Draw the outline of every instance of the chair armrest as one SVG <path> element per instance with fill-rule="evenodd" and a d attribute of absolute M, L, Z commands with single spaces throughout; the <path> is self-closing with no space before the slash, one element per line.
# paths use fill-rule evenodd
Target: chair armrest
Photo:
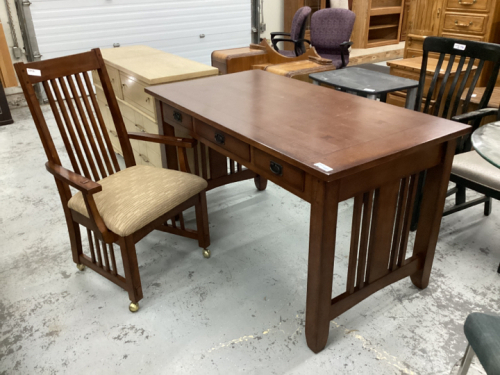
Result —
<path fill-rule="evenodd" d="M 344 54 L 348 52 L 348 48 L 352 46 L 353 44 L 354 43 L 350 41 L 346 41 L 340 44 L 341 50 L 340 48 L 341 56 L 342 65 L 341 68 L 342 68 L 346 67 L 345 56 Z"/>
<path fill-rule="evenodd" d="M 67 183 L 71 186 L 80 191 L 86 195 L 91 195 L 96 193 L 102 191 L 102 186 L 99 184 L 89 179 L 53 163 L 47 162 L 45 165 L 47 170 L 56 178 L 62 181 Z"/>
<path fill-rule="evenodd" d="M 453 117 L 452 120 L 455 121 L 463 123 L 467 123 L 470 121 L 478 120 L 490 115 L 498 115 L 499 109 L 495 108 L 485 108 L 480 110 L 474 111 L 459 115 Z"/>
<path fill-rule="evenodd" d="M 129 138 L 132 139 L 168 145 L 186 148 L 193 148 L 198 142 L 194 139 L 182 138 L 167 136 L 148 133 L 137 133 L 133 132 L 128 134 Z"/>
<path fill-rule="evenodd" d="M 344 47 L 342 48 L 346 49 L 352 46 L 353 44 L 353 42 L 351 41 L 346 41 L 342 43 L 341 42 L 340 47 Z"/>
<path fill-rule="evenodd" d="M 271 35 L 271 40 L 276 36 L 291 36 L 291 34 L 290 33 L 282 32 L 273 32 L 269 35 Z"/>
<path fill-rule="evenodd" d="M 272 40 L 272 41 L 274 49 L 279 52 L 277 45 L 278 42 L 290 42 L 294 43 L 295 48 L 295 52 L 297 55 L 297 46 L 298 46 L 303 42 L 307 42 L 310 46 L 311 44 L 310 40 L 304 39 L 295 40 L 283 38 L 276 38 Z"/>

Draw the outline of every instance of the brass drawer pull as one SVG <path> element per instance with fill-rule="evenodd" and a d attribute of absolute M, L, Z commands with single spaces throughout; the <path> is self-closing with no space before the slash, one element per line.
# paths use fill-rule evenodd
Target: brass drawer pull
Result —
<path fill-rule="evenodd" d="M 150 162 L 149 159 L 146 155 L 140 154 L 139 155 L 144 161 L 149 163 Z"/>
<path fill-rule="evenodd" d="M 464 24 L 458 23 L 458 20 L 456 20 L 455 23 L 456 26 L 463 27 L 469 27 L 473 25 L 473 22 L 471 21 L 470 20 L 469 24 Z"/>
<path fill-rule="evenodd" d="M 174 120 L 179 121 L 177 122 L 182 122 L 182 114 L 179 112 L 175 111 L 174 110 L 173 115 Z"/>
<path fill-rule="evenodd" d="M 148 103 L 149 103 L 151 99 L 152 98 L 148 97 L 144 100 Z"/>
<path fill-rule="evenodd" d="M 461 5 L 473 5 L 478 1 L 476 0 L 471 1 L 473 2 L 469 2 L 459 1 L 460 6 Z"/>
<path fill-rule="evenodd" d="M 214 138 L 216 143 L 222 145 L 226 144 L 225 143 L 225 136 L 223 134 L 215 133 L 215 134 Z"/>
<path fill-rule="evenodd" d="M 114 137 L 118 137 L 116 132 L 112 130 L 109 130 L 109 131 Z"/>
<path fill-rule="evenodd" d="M 272 171 L 275 175 L 282 176 L 283 174 L 283 167 L 279 164 L 273 161 L 270 161 L 270 167 L 271 173 Z"/>

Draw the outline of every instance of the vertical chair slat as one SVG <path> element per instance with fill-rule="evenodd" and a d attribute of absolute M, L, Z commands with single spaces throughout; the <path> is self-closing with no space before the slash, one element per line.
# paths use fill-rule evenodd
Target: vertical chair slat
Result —
<path fill-rule="evenodd" d="M 86 112 L 85 111 L 80 100 L 80 96 L 86 98 L 85 89 L 79 92 L 76 87 L 73 80 L 73 76 L 67 76 L 66 79 L 70 87 L 70 90 L 73 96 L 73 99 L 75 103 L 84 129 L 91 148 L 100 173 L 100 178 L 98 180 L 108 176 L 101 159 L 99 150 L 97 147 L 95 140 L 94 135 L 90 127 Z M 89 118 L 91 115 L 89 112 Z"/>
<path fill-rule="evenodd" d="M 179 215 L 180 225 L 181 229 L 184 230 L 185 230 L 185 225 L 182 211 Z"/>
<path fill-rule="evenodd" d="M 106 271 L 110 271 L 110 264 L 107 250 L 106 243 L 102 242 L 102 248 L 105 265 L 105 268 L 104 268 Z"/>
<path fill-rule="evenodd" d="M 373 191 L 371 191 L 363 194 L 363 210 L 362 225 L 359 255 L 357 274 L 357 287 L 360 289 L 364 287 L 367 256 L 368 243 L 369 239 L 371 218 L 372 214 L 373 198 Z"/>
<path fill-rule="evenodd" d="M 235 173 L 234 162 L 232 159 L 229 159 L 229 162 L 230 174 L 234 174 Z"/>
<path fill-rule="evenodd" d="M 89 118 L 93 129 L 94 135 L 98 143 L 101 154 L 107 169 L 107 175 L 113 174 L 114 172 L 108 152 L 104 144 L 101 132 L 97 124 L 92 107 L 86 94 L 86 90 L 81 79 L 80 74 L 75 74 L 75 78 L 79 89 L 82 94 L 82 98 Z M 88 74 L 84 72 L 83 74 Z"/>
<path fill-rule="evenodd" d="M 92 233 L 90 229 L 87 228 L 87 232 L 89 245 L 91 258 L 93 264 L 94 262 L 94 265 L 96 261 L 94 248 L 93 243 Z"/>
<path fill-rule="evenodd" d="M 393 237 L 390 262 L 389 269 L 393 271 L 397 268 L 397 262 L 399 253 L 400 243 L 403 233 L 402 230 L 404 222 L 404 214 L 407 207 L 406 203 L 408 194 L 409 186 L 409 178 L 403 178 L 401 182 L 400 194 L 398 202 L 398 207 L 396 216 L 396 220 Z"/>
<path fill-rule="evenodd" d="M 435 70 L 434 75 L 429 88 L 424 109 L 424 113 L 429 113 L 429 109 L 431 100 L 438 80 L 440 71 L 444 60 L 445 54 L 441 53 Z"/>
<path fill-rule="evenodd" d="M 475 60 L 474 58 L 470 58 L 466 71 L 460 85 L 456 95 L 454 103 L 452 112 L 451 113 L 451 117 L 455 116 L 457 113 L 460 102 L 468 80 L 471 72 L 474 65 Z"/>
<path fill-rule="evenodd" d="M 195 175 L 200 176 L 199 165 L 199 158 L 198 149 L 198 145 L 196 145 L 193 149 L 194 154 L 195 174 Z"/>
<path fill-rule="evenodd" d="M 411 223 L 413 214 L 414 204 L 418 188 L 418 184 L 419 174 L 411 175 L 411 180 L 410 182 L 407 203 L 406 206 L 404 224 L 402 232 L 402 236 L 400 244 L 398 259 L 397 263 L 397 267 L 403 266 L 405 261 Z"/>
<path fill-rule="evenodd" d="M 206 146 L 202 143 L 201 142 L 200 149 L 201 147 L 202 168 L 202 178 L 207 179 L 207 169 L 206 150 Z"/>
<path fill-rule="evenodd" d="M 108 246 L 110 254 L 112 265 L 112 273 L 115 275 L 117 275 L 117 269 L 115 257 L 114 252 L 113 244 L 108 244 Z"/>
<path fill-rule="evenodd" d="M 479 79 L 485 62 L 484 60 L 481 60 L 478 65 L 476 72 L 470 86 L 465 100 L 463 104 L 462 111 L 462 113 L 467 113 L 468 109 L 472 95 Z"/>
<path fill-rule="evenodd" d="M 53 113 L 63 141 L 73 168 L 74 172 L 81 175 L 80 169 L 72 147 L 70 142 L 65 128 L 58 109 L 54 99 L 50 85 L 48 81 L 43 81 L 42 83 L 48 99 L 51 108 Z"/>
<path fill-rule="evenodd" d="M 177 228 L 176 221 L 175 217 L 171 219 L 172 226 L 173 228 Z"/>
<path fill-rule="evenodd" d="M 102 254 L 101 256 L 100 242 L 97 238 L 97 237 L 94 236 L 95 242 L 95 247 L 97 254 L 97 261 L 98 259 L 97 265 L 102 268 L 103 267 Z"/>
<path fill-rule="evenodd" d="M 361 193 L 360 195 L 356 196 L 354 201 L 353 214 L 351 234 L 351 239 L 348 270 L 346 291 L 350 294 L 354 293 L 355 283 L 355 279 L 357 259 L 359 243 L 359 239 L 361 219 L 361 215 L 363 203 L 363 197 Z"/>
<path fill-rule="evenodd" d="M 89 177 L 95 181 L 99 181 L 99 176 L 93 160 L 92 153 L 91 153 L 81 125 L 77 115 L 72 101 L 71 96 L 66 85 L 64 77 L 56 78 L 61 87 L 64 95 L 66 99 L 66 104 L 70 112 L 72 118 L 74 126 L 78 134 L 80 143 L 83 149 L 86 159 L 80 161 L 85 164 L 85 160 L 86 161 L 92 173 L 93 177 Z"/>
<path fill-rule="evenodd" d="M 460 59 L 455 75 L 446 98 L 445 105 L 443 112 L 443 116 L 444 118 L 448 118 L 448 114 L 449 110 L 455 90 L 456 87 L 460 76 L 462 74 L 462 70 L 465 63 L 466 57 L 462 56 Z"/>
<path fill-rule="evenodd" d="M 50 82 L 56 96 L 59 107 L 64 119 L 73 144 L 75 150 L 84 176 L 90 179 L 92 179 L 80 147 L 79 142 L 74 129 L 73 130 L 73 125 L 70 119 L 65 105 L 65 101 L 62 97 L 59 87 L 58 82 L 54 79 L 50 81 Z"/>
<path fill-rule="evenodd" d="M 238 172 L 242 172 L 242 165 L 239 163 L 237 163 L 237 170 Z"/>
<path fill-rule="evenodd" d="M 419 85 L 417 91 L 417 99 L 415 102 L 415 106 L 414 110 L 416 111 L 420 111 L 423 98 L 423 94 L 426 78 L 426 73 L 428 62 L 428 51 L 423 50 L 425 51 L 424 52 L 422 60 L 421 72 L 419 80 Z"/>
<path fill-rule="evenodd" d="M 446 88 L 456 56 L 455 55 L 451 55 L 449 59 L 447 68 L 446 69 L 445 74 L 441 83 L 441 87 L 440 87 L 434 110 L 434 116 L 438 116 L 439 113 L 441 108 L 441 102 L 445 92 Z"/>
<path fill-rule="evenodd" d="M 103 136 L 108 149 L 109 155 L 110 155 L 116 172 L 120 170 L 120 168 L 108 133 L 100 110 L 94 93 L 93 88 L 87 73 L 84 73 L 83 75 L 90 98 L 101 129 L 101 132 Z"/>

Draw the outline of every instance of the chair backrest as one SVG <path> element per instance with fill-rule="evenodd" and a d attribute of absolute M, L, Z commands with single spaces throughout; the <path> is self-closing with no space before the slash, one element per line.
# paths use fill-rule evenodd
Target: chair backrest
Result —
<path fill-rule="evenodd" d="M 96 181 L 112 174 L 120 170 L 97 100 L 89 75 L 90 71 L 97 71 L 113 119 L 123 152 L 126 166 L 134 166 L 135 162 L 130 143 L 125 127 L 100 50 L 95 49 L 85 53 L 30 63 L 19 63 L 15 64 L 16 71 L 44 148 L 49 161 L 62 166 L 61 162 L 50 131 L 39 103 L 35 95 L 34 84 L 41 83 L 44 89 L 61 137 L 72 165 L 73 171 L 90 179 Z"/>
<path fill-rule="evenodd" d="M 495 85 L 500 67 L 500 45 L 488 43 L 437 37 L 427 37 L 424 42 L 422 63 L 419 86 L 416 103 L 415 110 L 445 118 L 451 118 L 460 113 L 468 113 L 473 93 L 477 85 L 485 64 L 492 64 L 493 68 L 479 105 L 479 109 L 485 108 L 489 101 Z M 429 53 L 437 53 L 439 56 L 432 79 L 427 75 L 429 66 Z M 422 103 L 425 96 L 425 104 L 422 109 Z"/>
<path fill-rule="evenodd" d="M 293 17 L 290 34 L 291 39 L 296 40 L 303 39 L 305 34 L 306 24 L 307 19 L 311 12 L 311 7 L 305 6 L 298 9 Z"/>
<path fill-rule="evenodd" d="M 340 9 L 330 8 L 317 11 L 311 16 L 311 42 L 319 54 L 341 55 L 341 49 L 340 44 L 349 41 L 351 36 L 356 16 L 352 11 L 345 9 Z"/>

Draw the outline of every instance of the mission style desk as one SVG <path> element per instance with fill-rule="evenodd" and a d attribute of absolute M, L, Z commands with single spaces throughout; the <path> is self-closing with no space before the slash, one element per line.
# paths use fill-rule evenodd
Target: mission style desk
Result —
<path fill-rule="evenodd" d="M 164 129 L 182 127 L 189 130 L 191 136 L 247 169 L 275 183 L 311 204 L 306 317 L 306 337 L 308 346 L 316 353 L 324 348 L 328 339 L 330 321 L 380 289 L 409 276 L 418 289 L 428 286 L 457 137 L 470 133 L 468 126 L 378 102 L 320 87 L 261 71 L 255 70 L 204 79 L 151 87 L 145 90 L 155 98 L 159 114 L 158 121 Z M 345 292 L 332 298 L 332 291 L 338 203 L 354 197 L 350 251 Z M 409 230 L 420 171 L 427 171 L 421 207 L 421 214 L 412 251 L 407 252 Z"/>

